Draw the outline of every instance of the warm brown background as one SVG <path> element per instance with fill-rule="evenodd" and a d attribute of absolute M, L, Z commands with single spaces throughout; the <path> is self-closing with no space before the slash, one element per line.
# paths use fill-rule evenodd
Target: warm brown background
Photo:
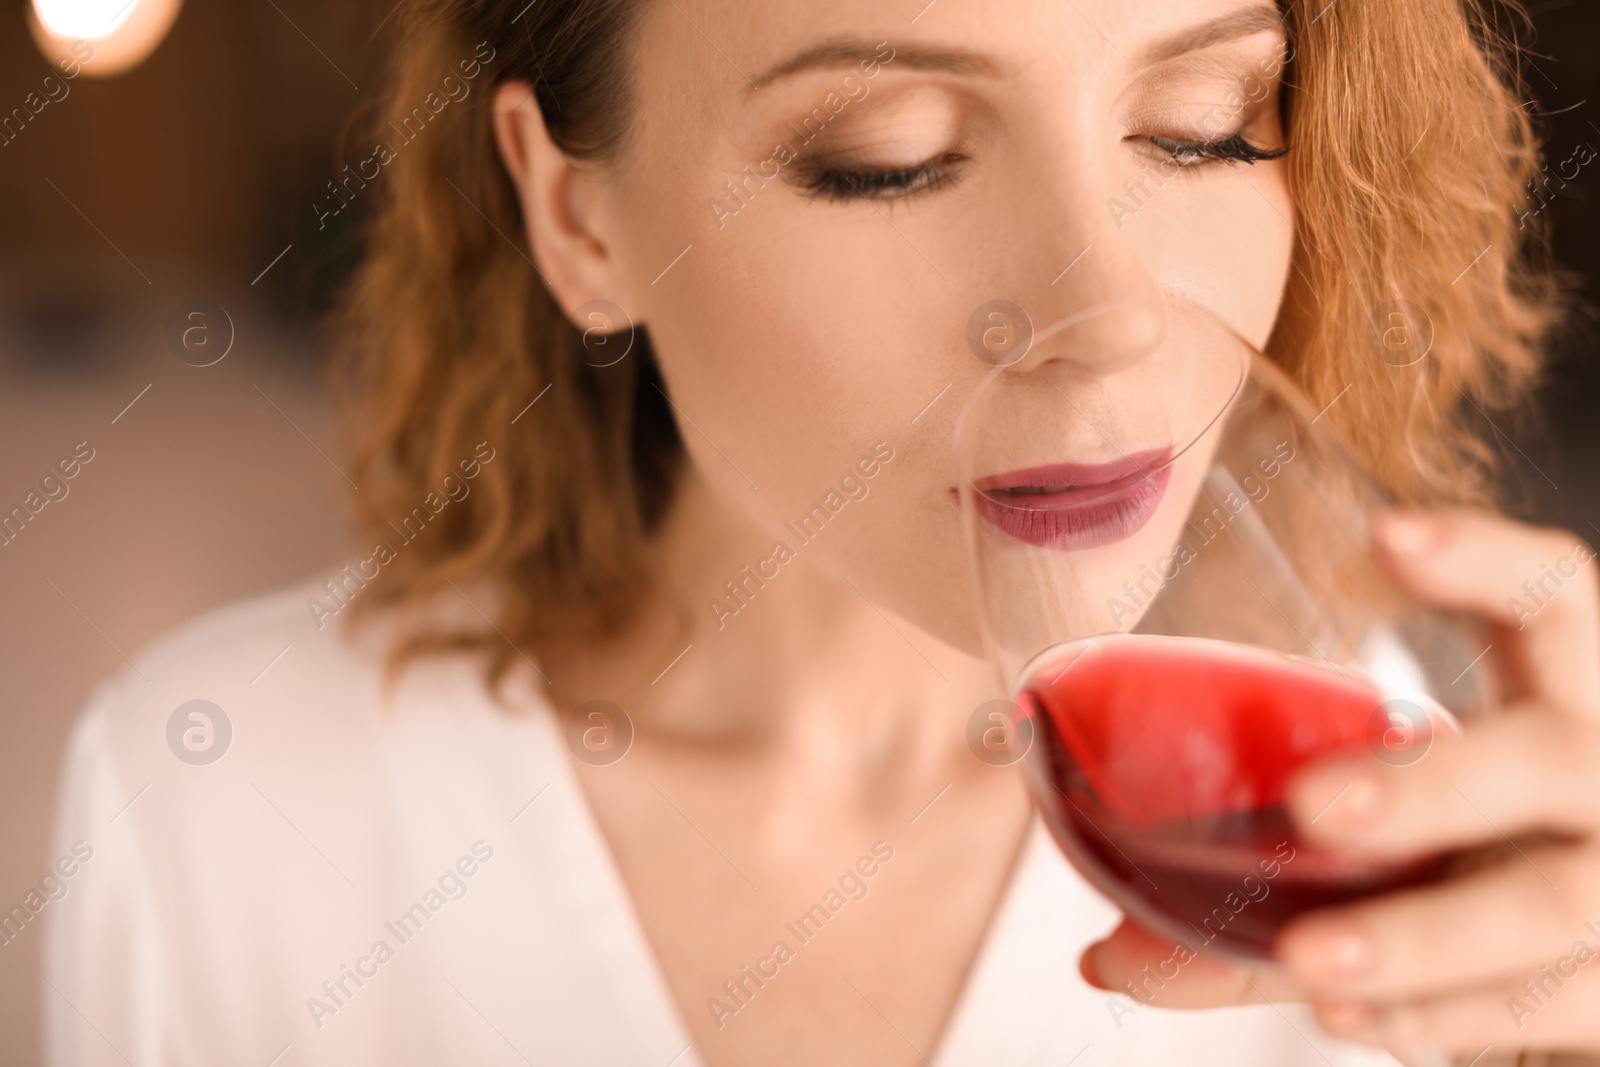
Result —
<path fill-rule="evenodd" d="M 357 245 L 347 228 L 317 232 L 311 204 L 352 153 L 340 141 L 359 109 L 374 106 L 395 0 L 189 0 L 171 36 L 142 68 L 112 81 L 74 80 L 67 100 L 49 105 L 0 156 L 0 510 L 10 508 L 76 442 L 87 438 L 98 452 L 62 502 L 48 506 L 16 543 L 0 549 L 0 911 L 18 902 L 45 869 L 52 792 L 65 732 L 91 686 L 157 634 L 198 610 L 311 573 L 343 555 L 348 486 L 318 448 L 338 462 L 337 442 L 318 376 L 321 359 L 311 328 Z M 1584 318 L 1560 354 L 1543 410 L 1496 437 L 1513 464 L 1508 500 L 1515 511 L 1565 523 L 1600 541 L 1600 429 L 1595 331 Z M 1527 76 L 1545 111 L 1566 110 L 1548 120 L 1550 159 L 1565 160 L 1580 141 L 1600 150 L 1600 66 L 1600 14 L 1588 0 L 1560 0 L 1532 7 L 1541 32 Z M 0 1064 L 36 1062 L 38 929 L 31 926 L 0 954 Z M 1600 278 L 1600 162 L 1595 162 L 1554 198 L 1558 258 L 1585 279 Z M 238 330 L 233 352 L 217 366 L 197 370 L 172 357 L 161 336 L 172 310 L 197 297 L 226 306 Z M 0 110 L 9 111 L 49 73 L 24 28 L 22 3 L 9 0 L 0 11 Z M 251 283 L 287 245 L 294 246 L 259 282 Z"/>

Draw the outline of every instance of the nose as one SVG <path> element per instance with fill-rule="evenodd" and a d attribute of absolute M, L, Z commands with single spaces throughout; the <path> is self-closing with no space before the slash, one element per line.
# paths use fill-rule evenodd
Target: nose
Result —
<path fill-rule="evenodd" d="M 968 341 L 982 360 L 1023 375 L 1051 365 L 1068 364 L 1075 372 L 1099 377 L 1117 374 L 1143 361 L 1167 338 L 1168 318 L 1162 291 L 1133 236 L 1119 225 L 1101 186 L 1080 167 L 1077 178 L 1052 182 L 1044 195 L 1029 196 L 1028 218 L 1016 220 L 1017 255 L 1008 258 L 1004 272 L 1014 295 L 979 306 L 969 323 Z"/>
<path fill-rule="evenodd" d="M 1159 298 L 1131 292 L 1119 298 L 1100 302 L 1076 301 L 1078 308 L 1042 327 L 1036 326 L 1032 343 L 1015 366 L 1020 373 L 1053 363 L 1068 362 L 1097 374 L 1112 374 L 1131 367 L 1160 346 L 1166 337 L 1167 317 Z"/>

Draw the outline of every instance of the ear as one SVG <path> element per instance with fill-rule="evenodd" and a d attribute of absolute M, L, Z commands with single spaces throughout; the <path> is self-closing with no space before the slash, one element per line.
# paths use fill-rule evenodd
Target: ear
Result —
<path fill-rule="evenodd" d="M 578 307 L 592 300 L 609 299 L 625 305 L 631 303 L 621 268 L 606 238 L 604 211 L 594 183 L 551 141 L 539 108 L 526 81 L 510 81 L 498 87 L 494 104 L 494 127 L 499 152 L 517 190 L 527 233 L 538 269 L 569 319 Z"/>

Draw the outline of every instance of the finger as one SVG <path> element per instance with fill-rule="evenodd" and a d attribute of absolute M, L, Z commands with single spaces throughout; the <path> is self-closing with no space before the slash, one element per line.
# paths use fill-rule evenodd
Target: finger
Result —
<path fill-rule="evenodd" d="M 1568 847 L 1532 850 L 1525 856 L 1515 855 L 1494 867 L 1441 884 L 1381 895 L 1354 905 L 1316 911 L 1294 922 L 1280 934 L 1274 954 L 1297 983 L 1314 997 L 1371 1000 L 1413 998 L 1488 985 L 1516 972 L 1538 973 L 1540 966 L 1568 954 L 1576 942 L 1591 938 L 1600 944 L 1600 853 Z"/>
<path fill-rule="evenodd" d="M 1550 970 L 1453 996 L 1388 1004 L 1360 1002 L 1317 1002 L 1313 1009 L 1322 1027 L 1337 1036 L 1381 1046 L 1414 1063 L 1419 1052 L 1430 1048 L 1470 1056 L 1481 1054 L 1488 1045 L 1506 1053 L 1519 1049 L 1600 1052 L 1600 966 L 1591 943 L 1584 963 L 1571 953 L 1561 958 L 1569 978 Z"/>
<path fill-rule="evenodd" d="M 1391 854 L 1451 848 L 1486 842 L 1502 843 L 1530 830 L 1545 829 L 1584 834 L 1600 831 L 1600 719 L 1553 715 L 1531 708 L 1515 708 L 1471 722 L 1460 735 L 1438 735 L 1423 756 L 1409 765 L 1392 766 L 1370 754 L 1323 761 L 1303 769 L 1290 781 L 1285 794 L 1292 818 L 1310 843 Z"/>
<path fill-rule="evenodd" d="M 1600 714 L 1600 580 L 1594 552 L 1582 539 L 1566 531 L 1531 527 L 1481 512 L 1456 510 L 1435 512 L 1390 512 L 1379 518 L 1374 529 L 1375 556 L 1396 583 L 1420 600 L 1446 609 L 1478 615 L 1496 624 L 1495 639 L 1501 659 L 1516 676 L 1509 680 L 1521 689 L 1511 696 L 1528 698 L 1574 714 Z"/>
<path fill-rule="evenodd" d="M 1143 1004 L 1175 1009 L 1197 1009 L 1261 1003 L 1263 999 L 1274 1001 L 1304 1000 L 1304 996 L 1273 967 L 1220 957 L 1214 951 L 1196 950 L 1186 945 L 1159 938 L 1126 918 L 1106 939 L 1089 946 L 1080 962 L 1080 971 L 1090 984 L 1110 992 L 1122 993 Z"/>

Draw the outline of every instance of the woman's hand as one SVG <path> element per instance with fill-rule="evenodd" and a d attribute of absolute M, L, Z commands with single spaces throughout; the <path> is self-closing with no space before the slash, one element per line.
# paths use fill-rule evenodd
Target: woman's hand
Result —
<path fill-rule="evenodd" d="M 1400 853 L 1491 845 L 1505 850 L 1504 860 L 1447 882 L 1310 913 L 1284 929 L 1274 949 L 1283 971 L 1276 977 L 1202 955 L 1161 991 L 1160 1006 L 1200 1007 L 1294 998 L 1310 1000 L 1329 1032 L 1384 1047 L 1405 1058 L 1427 1048 L 1476 1055 L 1491 1045 L 1498 1055 L 1526 1048 L 1600 1053 L 1600 596 L 1594 552 L 1573 534 L 1532 528 L 1487 515 L 1461 512 L 1390 514 L 1380 521 L 1375 542 L 1378 558 L 1395 582 L 1423 602 L 1480 616 L 1489 622 L 1488 653 L 1499 688 L 1497 713 L 1469 725 L 1462 736 L 1440 737 L 1420 760 L 1393 767 L 1368 757 L 1322 762 L 1302 772 L 1290 786 L 1290 810 L 1306 842 Z M 1145 965 L 1171 957 L 1172 947 L 1125 921 L 1108 939 L 1090 947 L 1080 965 L 1087 979 L 1104 988 L 1123 992 Z"/>

